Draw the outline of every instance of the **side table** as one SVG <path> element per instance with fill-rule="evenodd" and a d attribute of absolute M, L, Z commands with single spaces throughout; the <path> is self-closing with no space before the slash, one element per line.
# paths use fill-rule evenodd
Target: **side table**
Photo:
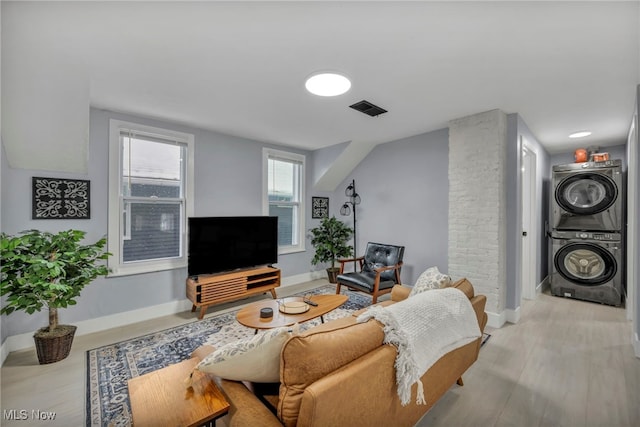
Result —
<path fill-rule="evenodd" d="M 218 388 L 213 379 L 206 374 L 199 371 L 194 371 L 192 387 L 186 387 L 184 381 L 200 360 L 193 358 L 129 380 L 128 385 L 134 427 L 188 426 L 190 427 L 215 426 L 215 420 L 227 414 L 230 405 Z"/>

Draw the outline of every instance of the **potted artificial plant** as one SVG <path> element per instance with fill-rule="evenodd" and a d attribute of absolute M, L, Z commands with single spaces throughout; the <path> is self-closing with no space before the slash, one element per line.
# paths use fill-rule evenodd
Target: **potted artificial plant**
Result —
<path fill-rule="evenodd" d="M 315 249 L 315 254 L 311 262 L 314 266 L 321 262 L 331 262 L 331 267 L 326 269 L 330 283 L 337 283 L 336 279 L 339 269 L 336 265 L 336 259 L 351 256 L 353 247 L 347 244 L 347 242 L 353 234 L 353 230 L 341 221 L 332 216 L 323 218 L 319 226 L 310 230 L 312 237 L 311 243 Z"/>
<path fill-rule="evenodd" d="M 58 309 L 76 304 L 76 299 L 84 287 L 99 276 L 104 276 L 109 272 L 104 262 L 110 254 L 103 250 L 107 238 L 103 238 L 92 244 L 84 245 L 80 243 L 86 233 L 78 230 L 70 230 L 53 233 L 36 230 L 28 230 L 13 236 L 2 233 L 0 249 L 2 264 L 0 268 L 1 276 L 0 295 L 7 296 L 4 307 L 0 310 L 1 314 L 9 314 L 16 310 L 22 310 L 29 314 L 39 311 L 46 307 L 49 312 L 49 325 L 38 330 L 34 336 L 39 363 L 44 364 L 56 362 L 68 357 L 76 326 L 58 324 Z"/>

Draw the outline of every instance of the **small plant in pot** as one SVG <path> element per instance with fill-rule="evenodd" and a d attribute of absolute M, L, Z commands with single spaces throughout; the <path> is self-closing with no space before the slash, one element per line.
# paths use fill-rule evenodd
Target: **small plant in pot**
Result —
<path fill-rule="evenodd" d="M 312 229 L 310 231 L 312 237 L 311 242 L 315 249 L 315 254 L 311 261 L 314 266 L 322 262 L 331 262 L 331 267 L 327 271 L 330 283 L 337 283 L 336 279 L 339 269 L 336 265 L 336 259 L 350 257 L 354 247 L 346 244 L 353 234 L 353 230 L 341 221 L 332 216 L 332 217 L 323 218 L 319 226 Z"/>
<path fill-rule="evenodd" d="M 76 327 L 58 324 L 58 309 L 74 305 L 83 288 L 99 276 L 105 276 L 109 271 L 104 262 L 110 254 L 104 250 L 107 238 L 102 238 L 95 243 L 86 245 L 80 244 L 87 232 L 76 230 L 70 230 L 53 233 L 36 230 L 28 230 L 13 236 L 1 233 L 0 255 L 2 260 L 0 295 L 7 295 L 6 302 L 0 313 L 8 315 L 17 310 L 32 314 L 46 308 L 49 312 L 49 325 L 38 330 L 34 335 L 39 363 L 44 364 L 56 362 L 68 357 Z"/>

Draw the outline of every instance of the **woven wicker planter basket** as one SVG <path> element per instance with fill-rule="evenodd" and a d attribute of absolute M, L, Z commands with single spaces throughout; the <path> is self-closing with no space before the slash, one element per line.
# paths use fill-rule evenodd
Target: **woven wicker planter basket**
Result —
<path fill-rule="evenodd" d="M 336 267 L 337 268 L 328 268 L 326 269 L 328 277 L 329 283 L 335 284 L 336 282 L 337 284 L 337 276 L 339 273 L 340 269 Z"/>
<path fill-rule="evenodd" d="M 43 328 L 34 334 L 34 338 L 39 364 L 47 364 L 57 362 L 66 358 L 70 352 L 74 336 L 77 327 L 70 325 L 59 325 L 54 334 L 46 332 L 47 328 Z"/>

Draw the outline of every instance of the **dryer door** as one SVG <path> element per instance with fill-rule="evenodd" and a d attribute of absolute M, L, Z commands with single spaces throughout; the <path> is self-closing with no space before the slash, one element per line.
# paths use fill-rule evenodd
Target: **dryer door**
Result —
<path fill-rule="evenodd" d="M 560 182 L 557 186 L 555 192 L 555 198 L 558 204 L 567 212 L 577 215 L 589 215 L 598 213 L 607 209 L 615 202 L 618 195 L 618 190 L 616 184 L 612 179 L 605 175 L 598 173 L 585 172 L 585 173 L 572 174 Z"/>
<path fill-rule="evenodd" d="M 617 272 L 617 264 L 613 255 L 601 246 L 596 244 L 582 243 L 569 243 L 556 252 L 554 259 L 554 264 L 558 273 L 567 280 L 574 283 L 585 286 L 598 286 L 610 281 Z"/>

